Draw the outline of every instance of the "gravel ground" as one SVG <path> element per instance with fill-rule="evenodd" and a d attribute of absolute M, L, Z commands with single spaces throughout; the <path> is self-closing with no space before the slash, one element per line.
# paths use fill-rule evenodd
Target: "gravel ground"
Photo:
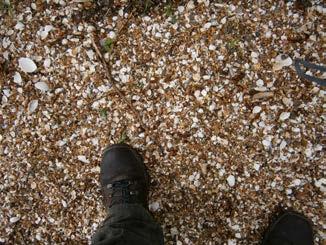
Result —
<path fill-rule="evenodd" d="M 297 77 L 293 64 L 296 58 L 306 59 L 316 64 L 326 64 L 325 5 L 320 1 L 275 1 L 210 1 L 189 1 L 177 4 L 166 4 L 145 14 L 126 9 L 127 3 L 116 3 L 116 12 L 98 7 L 88 1 L 40 0 L 24 0 L 1 5 L 0 28 L 0 143 L 0 206 L 0 242 L 7 244 L 86 244 L 105 216 L 100 194 L 98 177 L 101 153 L 106 145 L 121 141 L 131 144 L 143 152 L 152 177 L 152 191 L 150 197 L 150 208 L 164 229 L 166 244 L 257 244 L 275 213 L 285 209 L 294 209 L 303 213 L 312 220 L 316 234 L 315 244 L 325 244 L 325 129 L 325 89 L 315 84 Z M 92 40 L 101 48 L 112 75 L 108 77 L 94 47 Z"/>

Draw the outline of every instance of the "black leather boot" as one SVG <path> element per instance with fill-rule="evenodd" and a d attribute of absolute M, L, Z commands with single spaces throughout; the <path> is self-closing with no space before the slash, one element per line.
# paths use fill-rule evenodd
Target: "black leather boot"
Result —
<path fill-rule="evenodd" d="M 309 220 L 299 213 L 288 211 L 279 217 L 268 229 L 263 240 L 262 245 L 313 245 L 313 232 L 311 224 Z"/>
<path fill-rule="evenodd" d="M 141 203 L 147 210 L 148 204 L 149 177 L 141 155 L 132 147 L 126 144 L 116 144 L 107 148 L 104 152 L 101 167 L 100 181 L 101 183 L 105 207 L 110 208 L 116 204 L 133 203 Z"/>

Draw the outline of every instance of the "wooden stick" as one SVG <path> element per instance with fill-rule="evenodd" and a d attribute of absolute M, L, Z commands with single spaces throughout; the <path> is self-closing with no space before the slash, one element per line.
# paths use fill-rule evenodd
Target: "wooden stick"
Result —
<path fill-rule="evenodd" d="M 118 83 L 112 75 L 111 70 L 111 68 L 105 60 L 95 41 L 93 35 L 91 38 L 92 45 L 95 50 L 96 53 L 104 68 L 106 76 L 110 83 L 114 89 L 118 94 L 123 101 L 127 104 L 132 111 L 135 116 L 136 116 L 137 120 L 140 124 L 142 129 L 145 131 L 146 135 L 150 135 L 149 131 L 145 125 L 142 118 L 139 113 L 135 108 L 130 100 L 124 96 L 124 95 L 117 85 Z M 158 148 L 162 156 L 164 153 L 162 146 L 158 143 L 158 142 L 155 136 L 153 136 L 155 135 L 151 136 L 154 143 Z"/>
<path fill-rule="evenodd" d="M 101 62 L 105 70 L 106 76 L 110 83 L 114 89 L 124 101 L 136 115 L 138 120 L 140 120 L 140 119 L 139 115 L 129 99 L 127 99 L 118 87 L 117 85 L 118 83 L 114 78 L 111 73 L 111 70 L 104 58 L 97 45 L 95 42 L 94 38 L 92 37 L 91 39 L 92 43 L 97 55 Z"/>

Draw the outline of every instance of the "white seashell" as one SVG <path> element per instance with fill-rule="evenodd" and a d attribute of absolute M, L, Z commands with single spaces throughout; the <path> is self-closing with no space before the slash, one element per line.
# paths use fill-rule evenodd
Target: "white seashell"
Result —
<path fill-rule="evenodd" d="M 256 81 L 256 85 L 259 87 L 265 86 L 264 85 L 264 81 L 261 79 L 260 79 Z"/>
<path fill-rule="evenodd" d="M 322 178 L 320 179 L 315 181 L 315 186 L 320 189 L 323 193 L 326 193 L 326 178 Z"/>
<path fill-rule="evenodd" d="M 186 6 L 187 10 L 190 10 L 195 8 L 195 6 L 193 0 L 192 0 L 188 2 Z"/>
<path fill-rule="evenodd" d="M 87 51 L 86 52 L 86 53 L 89 59 L 93 60 L 94 58 L 95 53 L 94 52 L 93 50 L 89 50 Z"/>
<path fill-rule="evenodd" d="M 23 71 L 27 73 L 31 73 L 35 71 L 36 71 L 37 67 L 33 60 L 32 60 L 29 58 L 21 58 L 17 61 L 19 62 L 19 66 L 21 69 Z"/>
<path fill-rule="evenodd" d="M 77 158 L 78 160 L 84 163 L 89 163 L 89 159 L 88 161 L 84 155 L 79 155 Z"/>
<path fill-rule="evenodd" d="M 259 106 L 256 106 L 254 107 L 252 112 L 254 113 L 252 114 L 257 114 L 263 109 Z"/>
<path fill-rule="evenodd" d="M 197 74 L 193 74 L 193 80 L 197 82 L 200 81 L 201 77 L 199 73 L 195 73 Z"/>
<path fill-rule="evenodd" d="M 24 30 L 25 26 L 23 23 L 19 22 L 17 22 L 16 26 L 15 24 L 15 29 L 20 30 Z"/>
<path fill-rule="evenodd" d="M 179 13 L 183 13 L 185 9 L 185 7 L 183 6 L 178 6 L 178 8 L 177 8 Z"/>
<path fill-rule="evenodd" d="M 258 58 L 259 56 L 260 55 L 256 52 L 251 52 L 251 57 L 254 58 Z"/>
<path fill-rule="evenodd" d="M 216 46 L 214 45 L 209 45 L 208 49 L 211 50 L 216 50 Z"/>
<path fill-rule="evenodd" d="M 290 112 L 282 112 L 279 118 L 282 122 L 283 121 L 289 118 L 290 116 Z"/>
<path fill-rule="evenodd" d="M 64 200 L 61 201 L 63 207 L 66 208 L 68 206 L 66 201 Z"/>
<path fill-rule="evenodd" d="M 259 164 L 255 163 L 254 165 L 254 169 L 257 171 L 259 171 L 259 170 L 261 166 Z"/>
<path fill-rule="evenodd" d="M 275 58 L 275 62 L 273 66 L 273 70 L 276 71 L 280 70 L 284 67 L 292 65 L 293 62 L 291 58 L 289 57 L 286 58 L 285 55 L 281 54 L 279 55 Z"/>
<path fill-rule="evenodd" d="M 28 105 L 28 112 L 31 113 L 32 113 L 37 109 L 38 105 L 38 100 L 32 100 Z"/>
<path fill-rule="evenodd" d="M 272 144 L 271 140 L 269 138 L 265 138 L 262 142 L 262 143 L 266 149 L 267 149 L 271 148 Z"/>
<path fill-rule="evenodd" d="M 281 150 L 282 150 L 286 147 L 287 143 L 285 140 L 282 140 L 282 141 L 279 147 L 280 149 Z"/>
<path fill-rule="evenodd" d="M 21 76 L 19 72 L 15 72 L 15 75 L 13 76 L 14 82 L 20 85 L 22 84 L 22 80 Z"/>
<path fill-rule="evenodd" d="M 6 97 L 10 97 L 11 92 L 10 89 L 3 89 L 3 93 Z"/>
<path fill-rule="evenodd" d="M 8 98 L 5 96 L 3 96 L 1 102 L 2 104 L 6 104 L 8 102 Z"/>
<path fill-rule="evenodd" d="M 49 87 L 47 83 L 45 82 L 37 82 L 36 84 L 35 82 L 35 87 L 43 92 L 45 92 L 49 90 Z"/>
<path fill-rule="evenodd" d="M 316 6 L 316 10 L 318 13 L 326 15 L 326 7 L 324 7 L 320 5 L 318 6 Z"/>
<path fill-rule="evenodd" d="M 111 39 L 115 39 L 116 37 L 116 33 L 114 31 L 110 31 L 109 34 L 109 38 Z"/>
<path fill-rule="evenodd" d="M 283 100 L 282 101 L 284 104 L 285 105 L 289 107 L 291 107 L 293 104 L 293 102 L 291 98 L 287 98 L 285 97 L 281 99 Z"/>
<path fill-rule="evenodd" d="M 43 64 L 45 68 L 49 68 L 51 64 L 51 60 L 48 58 L 45 59 Z"/>
<path fill-rule="evenodd" d="M 6 37 L 2 39 L 2 45 L 4 49 L 5 47 L 5 49 L 10 46 L 11 42 L 9 38 L 7 37 Z"/>
<path fill-rule="evenodd" d="M 10 219 L 10 223 L 15 223 L 19 221 L 20 219 L 20 217 L 11 217 Z"/>
<path fill-rule="evenodd" d="M 292 186 L 297 186 L 301 185 L 301 180 L 300 179 L 296 179 L 292 181 Z"/>
<path fill-rule="evenodd" d="M 47 37 L 49 33 L 53 28 L 53 26 L 51 25 L 47 25 L 43 27 L 38 31 L 38 34 L 41 38 L 43 40 Z"/>
<path fill-rule="evenodd" d="M 232 175 L 230 175 L 227 179 L 227 181 L 230 187 L 233 187 L 235 184 L 235 177 Z"/>
<path fill-rule="evenodd" d="M 35 189 L 37 186 L 35 182 L 32 182 L 31 185 L 31 189 Z"/>
<path fill-rule="evenodd" d="M 154 202 L 150 204 L 149 205 L 149 209 L 154 212 L 160 209 L 160 204 L 158 202 Z"/>
<path fill-rule="evenodd" d="M 209 29 L 211 27 L 211 23 L 209 22 L 208 22 L 204 24 L 204 29 Z"/>

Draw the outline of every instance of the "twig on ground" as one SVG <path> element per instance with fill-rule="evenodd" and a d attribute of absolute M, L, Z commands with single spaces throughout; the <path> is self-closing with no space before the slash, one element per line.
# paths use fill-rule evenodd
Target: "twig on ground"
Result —
<path fill-rule="evenodd" d="M 94 39 L 94 35 L 91 38 L 93 48 L 94 48 L 96 53 L 104 68 L 105 72 L 105 74 L 110 83 L 114 89 L 118 94 L 123 101 L 127 104 L 132 111 L 134 115 L 135 115 L 137 120 L 140 124 L 142 129 L 145 131 L 146 135 L 150 135 L 149 131 L 145 125 L 142 118 L 139 113 L 135 108 L 132 103 L 122 92 L 117 85 L 118 83 L 112 75 L 111 71 L 111 67 L 106 61 L 103 56 Z M 160 152 L 163 157 L 164 152 L 161 146 L 158 142 L 155 136 L 153 136 L 155 135 L 151 136 L 154 143 L 159 149 Z M 123 29 L 126 24 L 119 30 L 119 32 Z"/>

